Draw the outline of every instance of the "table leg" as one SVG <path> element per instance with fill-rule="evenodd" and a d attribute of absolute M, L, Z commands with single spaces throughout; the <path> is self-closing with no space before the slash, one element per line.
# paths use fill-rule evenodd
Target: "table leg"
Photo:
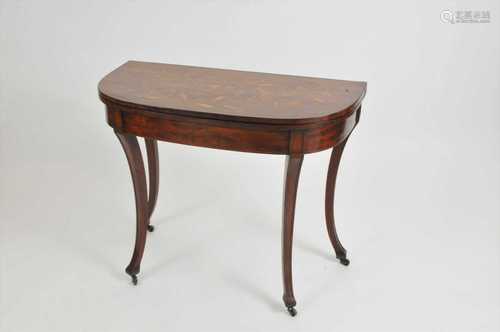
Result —
<path fill-rule="evenodd" d="M 338 145 L 333 148 L 330 160 L 326 184 L 325 205 L 326 224 L 329 237 L 335 251 L 337 257 L 343 265 L 349 265 L 350 261 L 346 257 L 346 251 L 339 239 L 336 231 L 334 215 L 334 200 L 336 179 L 340 161 L 345 145 L 348 139 L 348 137 Z"/>
<path fill-rule="evenodd" d="M 299 177 L 303 159 L 303 155 L 295 156 L 288 155 L 286 159 L 284 186 L 283 209 L 282 242 L 282 265 L 283 283 L 284 291 L 283 300 L 291 316 L 295 316 L 296 312 L 295 308 L 296 302 L 293 291 L 292 272 L 292 253 L 293 231 L 295 208 L 296 196 Z"/>
<path fill-rule="evenodd" d="M 151 217 L 154 211 L 156 204 L 158 195 L 159 187 L 159 165 L 158 146 L 157 141 L 153 139 L 145 138 L 145 142 L 147 153 L 148 162 L 149 182 L 148 207 L 148 219 L 149 223 L 147 228 L 149 232 L 154 232 L 154 226 L 150 224 Z"/>
<path fill-rule="evenodd" d="M 145 246 L 147 226 L 149 222 L 148 213 L 147 190 L 145 170 L 140 148 L 137 139 L 134 135 L 120 133 L 116 131 L 115 132 L 122 146 L 127 158 L 132 178 L 135 193 L 136 215 L 136 235 L 134 251 L 130 262 L 126 269 L 126 273 L 132 277 L 132 281 L 135 286 L 137 283 L 137 275 L 140 271 L 140 266 Z"/>

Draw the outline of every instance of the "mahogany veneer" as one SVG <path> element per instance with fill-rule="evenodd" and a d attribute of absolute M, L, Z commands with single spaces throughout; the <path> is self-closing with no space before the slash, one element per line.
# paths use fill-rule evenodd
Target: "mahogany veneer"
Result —
<path fill-rule="evenodd" d="M 147 231 L 154 231 L 150 219 L 157 201 L 159 180 L 158 140 L 203 147 L 246 152 L 286 155 L 283 209 L 282 258 L 284 291 L 283 300 L 292 317 L 296 314 L 292 280 L 292 246 L 295 203 L 299 176 L 304 154 L 332 148 L 326 186 L 325 209 L 327 231 L 337 257 L 344 266 L 349 264 L 346 253 L 337 236 L 333 212 L 333 204 L 336 178 L 342 152 L 349 136 L 359 120 L 362 100 L 366 91 L 366 82 L 358 82 L 197 67 L 129 61 L 103 78 L 99 84 L 99 97 L 106 106 L 107 122 L 114 129 L 127 157 L 134 187 L 136 208 L 136 241 L 131 261 L 126 270 L 136 285 L 145 245 Z M 148 162 L 149 182 L 149 194 L 141 151 L 137 140 L 137 136 L 145 138 Z"/>

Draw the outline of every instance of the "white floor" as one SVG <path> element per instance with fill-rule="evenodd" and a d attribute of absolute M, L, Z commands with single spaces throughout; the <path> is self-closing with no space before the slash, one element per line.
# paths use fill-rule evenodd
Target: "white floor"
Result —
<path fill-rule="evenodd" d="M 79 159 L 75 150 L 68 161 L 44 165 L 33 172 L 33 164 L 11 170 L 3 182 L 10 191 L 2 198 L 0 331 L 10 331 L 289 331 L 496 331 L 500 328 L 499 237 L 497 198 L 498 187 L 490 188 L 496 195 L 489 196 L 477 185 L 488 183 L 487 173 L 478 173 L 475 180 L 465 178 L 462 183 L 448 183 L 444 177 L 440 184 L 430 185 L 434 178 L 412 177 L 401 173 L 389 174 L 375 152 L 359 154 L 361 140 L 354 136 L 346 149 L 339 180 L 337 207 L 338 228 L 352 264 L 346 268 L 336 261 L 326 235 L 323 216 L 323 184 L 329 152 L 306 156 L 299 185 L 294 248 L 294 282 L 299 314 L 294 318 L 289 317 L 281 301 L 280 228 L 282 157 L 234 153 L 166 144 L 160 144 L 161 176 L 159 203 L 153 219 L 156 229 L 148 238 L 138 286 L 134 287 L 124 271 L 132 250 L 134 225 L 133 196 L 126 161 L 110 130 L 106 140 L 107 154 L 95 159 L 93 167 Z M 472 200 L 462 187 L 477 191 L 482 199 Z M 414 172 L 401 155 L 396 157 L 400 166 Z M 446 177 L 446 170 L 435 164 L 434 171 Z M 453 197 L 445 197 L 440 190 L 458 193 Z M 406 157 L 410 158 L 415 146 L 408 145 Z M 371 167 L 362 167 L 363 161 L 371 161 Z"/>

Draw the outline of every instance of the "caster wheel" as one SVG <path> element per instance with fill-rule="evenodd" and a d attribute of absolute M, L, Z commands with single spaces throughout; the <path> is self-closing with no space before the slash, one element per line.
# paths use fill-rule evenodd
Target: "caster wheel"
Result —
<path fill-rule="evenodd" d="M 287 307 L 288 312 L 292 317 L 296 316 L 297 312 L 295 308 L 293 307 Z"/>
<path fill-rule="evenodd" d="M 350 261 L 346 258 L 339 258 L 341 264 L 345 266 L 348 266 L 350 263 Z"/>
<path fill-rule="evenodd" d="M 138 279 L 136 275 L 132 275 L 131 278 L 132 276 L 132 281 L 133 285 L 137 285 L 138 281 Z"/>
<path fill-rule="evenodd" d="M 153 225 L 149 225 L 148 224 L 147 229 L 149 232 L 153 232 L 155 228 Z"/>

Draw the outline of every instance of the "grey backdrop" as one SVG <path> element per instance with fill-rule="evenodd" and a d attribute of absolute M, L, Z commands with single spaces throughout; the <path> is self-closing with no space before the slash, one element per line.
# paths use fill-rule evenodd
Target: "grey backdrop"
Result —
<path fill-rule="evenodd" d="M 498 331 L 500 327 L 500 103 L 499 1 L 136 1 L 0 1 L 0 331 L 45 331 L 161 331 Z M 294 276 L 299 315 L 290 319 L 281 302 L 280 226 L 283 157 L 210 150 L 165 143 L 160 144 L 161 177 L 159 203 L 153 222 L 158 229 L 149 237 L 138 287 L 132 287 L 124 270 L 132 250 L 135 221 L 131 180 L 124 155 L 104 116 L 104 108 L 97 96 L 98 79 L 129 59 L 368 81 L 368 89 L 361 121 L 345 150 L 336 194 L 338 229 L 352 263 L 347 269 L 336 262 L 325 231 L 323 210 L 324 186 L 330 150 L 306 156 L 299 185 L 294 248 Z M 490 24 L 451 24 L 440 21 L 441 11 L 446 10 L 490 10 Z"/>

